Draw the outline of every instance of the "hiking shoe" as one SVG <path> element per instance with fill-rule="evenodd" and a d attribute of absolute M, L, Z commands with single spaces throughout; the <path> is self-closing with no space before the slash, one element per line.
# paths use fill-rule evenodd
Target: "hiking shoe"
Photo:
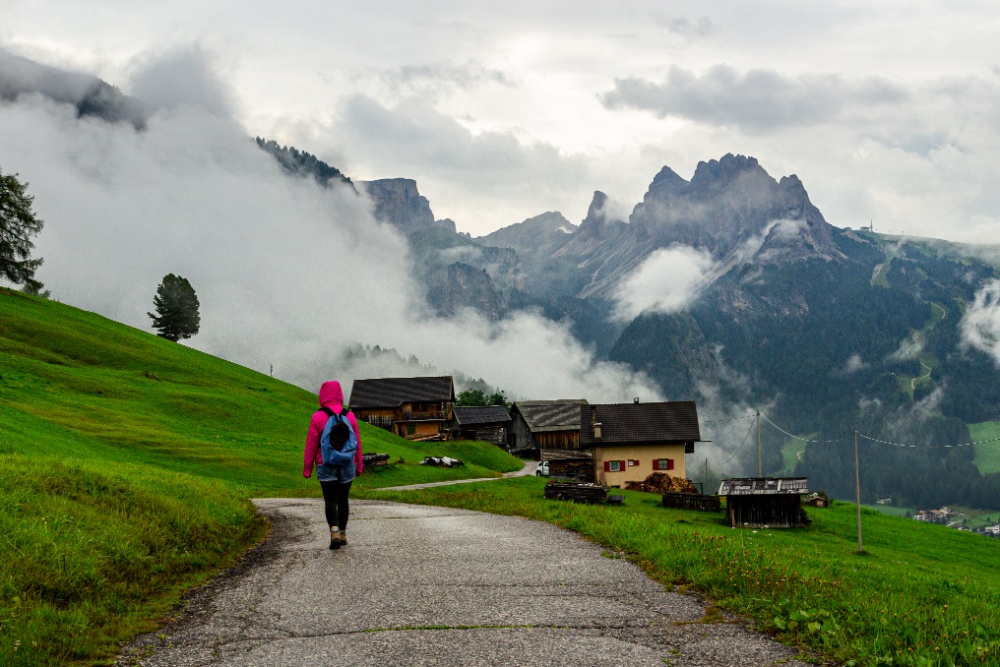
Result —
<path fill-rule="evenodd" d="M 340 543 L 343 545 L 347 545 L 346 530 L 345 528 L 345 530 L 341 530 L 339 531 L 339 535 Z"/>
<path fill-rule="evenodd" d="M 340 533 L 335 530 L 331 530 L 330 537 L 330 542 L 329 549 L 334 550 L 339 549 L 341 545 Z"/>

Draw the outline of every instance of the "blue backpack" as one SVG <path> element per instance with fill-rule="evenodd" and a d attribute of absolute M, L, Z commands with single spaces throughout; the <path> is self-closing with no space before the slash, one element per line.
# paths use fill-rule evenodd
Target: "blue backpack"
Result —
<path fill-rule="evenodd" d="M 357 447 L 357 437 L 346 417 L 351 409 L 344 407 L 340 415 L 325 407 L 320 409 L 329 416 L 321 435 L 320 442 L 324 464 L 338 466 L 350 463 L 354 458 Z"/>

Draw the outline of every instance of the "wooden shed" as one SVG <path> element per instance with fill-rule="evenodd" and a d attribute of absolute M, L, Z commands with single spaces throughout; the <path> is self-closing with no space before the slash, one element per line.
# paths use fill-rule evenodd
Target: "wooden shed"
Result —
<path fill-rule="evenodd" d="M 594 471 L 593 454 L 590 450 L 568 449 L 542 449 L 540 453 L 540 460 L 545 460 L 549 462 L 549 476 L 553 478 L 561 478 L 575 480 L 581 482 L 594 483 Z"/>
<path fill-rule="evenodd" d="M 353 384 L 349 404 L 359 419 L 411 440 L 448 440 L 448 425 L 452 418 L 455 398 L 454 384 L 451 376 L 432 377 L 386 378 L 355 380 Z"/>
<path fill-rule="evenodd" d="M 587 400 L 580 399 L 560 400 L 516 401 L 511 409 L 513 440 L 512 452 L 540 460 L 542 450 L 579 450 L 580 434 L 580 407 L 587 404 Z"/>
<path fill-rule="evenodd" d="M 732 478 L 721 481 L 718 495 L 726 498 L 728 519 L 731 527 L 764 528 L 779 528 L 800 527 L 805 524 L 805 516 L 801 506 L 801 497 L 809 493 L 807 487 L 807 478 Z"/>
<path fill-rule="evenodd" d="M 453 411 L 453 417 L 451 425 L 452 439 L 485 441 L 509 450 L 510 446 L 509 439 L 511 424 L 511 418 L 504 406 L 500 405 L 492 406 L 454 406 Z"/>

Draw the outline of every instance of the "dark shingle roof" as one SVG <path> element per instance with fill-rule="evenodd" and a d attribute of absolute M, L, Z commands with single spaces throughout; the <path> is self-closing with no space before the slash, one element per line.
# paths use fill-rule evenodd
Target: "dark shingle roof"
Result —
<path fill-rule="evenodd" d="M 593 460 L 593 452 L 589 450 L 567 449 L 542 449 L 539 456 L 540 460 L 559 461 L 574 461 Z"/>
<path fill-rule="evenodd" d="M 353 408 L 374 408 L 395 407 L 405 402 L 447 402 L 455 400 L 454 386 L 451 376 L 433 377 L 389 378 L 354 380 L 348 405 Z"/>
<path fill-rule="evenodd" d="M 807 478 L 732 478 L 721 481 L 718 495 L 723 496 L 776 495 L 795 494 L 800 495 L 808 493 L 807 486 Z"/>
<path fill-rule="evenodd" d="M 588 404 L 586 400 L 580 399 L 569 400 L 519 401 L 513 404 L 512 411 L 521 415 L 532 433 L 563 431 L 574 431 L 580 429 L 580 407 Z"/>
<path fill-rule="evenodd" d="M 663 444 L 701 441 L 696 405 L 694 401 L 611 404 L 599 404 L 584 406 L 580 409 L 581 434 L 580 439 L 581 448 L 613 444 Z M 593 425 L 596 421 L 602 425 L 601 439 L 595 439 Z"/>
<path fill-rule="evenodd" d="M 510 416 L 504 406 L 455 406 L 453 409 L 454 418 L 459 425 L 466 426 L 482 424 L 488 424 L 511 421 Z"/>

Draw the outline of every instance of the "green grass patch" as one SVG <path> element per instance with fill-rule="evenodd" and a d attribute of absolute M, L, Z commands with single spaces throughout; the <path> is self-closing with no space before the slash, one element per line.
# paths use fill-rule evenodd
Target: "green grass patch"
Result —
<path fill-rule="evenodd" d="M 797 465 L 805 451 L 807 443 L 803 440 L 799 439 L 788 439 L 783 445 L 781 450 L 783 462 L 783 469 L 780 474 L 793 474 Z M 809 440 L 817 434 L 810 434 L 806 436 Z"/>
<path fill-rule="evenodd" d="M 963 665 L 1000 663 L 1000 581 L 995 574 L 1000 563 L 1000 541 L 863 509 L 865 555 L 856 554 L 855 507 L 840 502 L 828 509 L 808 509 L 813 522 L 807 528 L 795 530 L 734 530 L 725 525 L 721 514 L 663 509 L 657 495 L 626 491 L 623 507 L 591 506 L 543 499 L 544 479 L 518 478 L 486 484 L 481 483 L 408 492 L 368 492 L 374 498 L 458 507 L 543 520 L 571 529 L 615 552 L 624 552 L 650 575 L 668 585 L 702 592 L 715 605 L 752 619 L 762 629 L 782 641 L 853 665 Z"/>
<path fill-rule="evenodd" d="M 151 627 L 186 590 L 229 565 L 267 530 L 249 502 L 250 497 L 319 496 L 318 482 L 302 478 L 304 442 L 310 416 L 317 406 L 316 395 L 256 372 L 68 306 L 0 288 L 0 655 L 4 666 L 91 664 L 112 657 L 122 643 Z M 412 443 L 362 423 L 363 451 L 390 454 L 391 465 L 371 468 L 356 481 L 356 489 L 466 478 L 495 477 L 521 466 L 520 462 L 487 443 Z M 468 462 L 462 468 L 444 469 L 417 465 L 427 455 L 449 455 Z"/>
<path fill-rule="evenodd" d="M 982 475 L 1000 472 L 1000 422 L 984 422 L 977 424 L 972 424 L 968 426 L 973 442 L 994 441 L 975 446 L 975 454 L 974 463 Z"/>

